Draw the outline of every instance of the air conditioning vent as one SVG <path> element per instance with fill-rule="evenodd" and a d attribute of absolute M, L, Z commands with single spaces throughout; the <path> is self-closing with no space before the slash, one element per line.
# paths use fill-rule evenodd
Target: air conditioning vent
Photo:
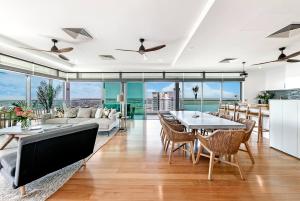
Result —
<path fill-rule="evenodd" d="M 299 34 L 300 32 L 300 24 L 291 24 L 275 32 L 268 36 L 270 38 L 288 38 Z"/>
<path fill-rule="evenodd" d="M 83 28 L 63 28 L 62 30 L 66 33 L 71 37 L 74 39 L 81 40 L 79 39 L 84 40 L 90 40 L 94 38 Z"/>
<path fill-rule="evenodd" d="M 218 62 L 221 63 L 230 63 L 238 58 L 226 58 Z"/>
<path fill-rule="evenodd" d="M 99 57 L 103 60 L 115 60 L 115 57 L 111 55 L 99 55 Z"/>

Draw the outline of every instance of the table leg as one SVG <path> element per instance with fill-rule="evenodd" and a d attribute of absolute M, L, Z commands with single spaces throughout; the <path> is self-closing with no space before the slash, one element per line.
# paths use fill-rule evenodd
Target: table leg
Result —
<path fill-rule="evenodd" d="M 7 139 L 4 143 L 0 148 L 0 150 L 2 150 L 16 137 L 13 135 L 9 135 Z"/>

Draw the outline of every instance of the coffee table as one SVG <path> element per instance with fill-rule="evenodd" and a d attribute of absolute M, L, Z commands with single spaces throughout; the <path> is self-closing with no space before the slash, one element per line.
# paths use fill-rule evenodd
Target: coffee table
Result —
<path fill-rule="evenodd" d="M 45 124 L 41 125 L 33 126 L 26 130 L 22 130 L 20 125 L 0 129 L 0 134 L 8 136 L 4 143 L 0 146 L 0 150 L 2 150 L 14 139 L 18 140 L 19 139 L 30 135 L 41 134 L 47 131 L 48 131 L 61 128 L 73 126 L 73 124 Z"/>

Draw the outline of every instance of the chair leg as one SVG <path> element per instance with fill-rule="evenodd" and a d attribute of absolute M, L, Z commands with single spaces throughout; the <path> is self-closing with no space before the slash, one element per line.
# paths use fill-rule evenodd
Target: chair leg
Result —
<path fill-rule="evenodd" d="M 239 163 L 239 159 L 237 154 L 234 155 L 236 165 L 237 165 L 240 175 L 242 180 L 245 180 L 244 175 Z"/>
<path fill-rule="evenodd" d="M 190 152 L 192 159 L 193 164 L 197 163 L 195 161 L 194 148 L 194 142 L 190 142 Z"/>
<path fill-rule="evenodd" d="M 203 151 L 203 146 L 200 144 L 197 155 L 196 159 L 194 164 L 197 164 L 199 162 L 201 155 L 201 154 Z"/>
<path fill-rule="evenodd" d="M 215 154 L 212 152 L 211 151 L 210 156 L 209 169 L 208 180 L 212 180 L 212 174 L 214 163 Z"/>
<path fill-rule="evenodd" d="M 173 163 L 172 162 L 172 157 L 175 143 L 173 141 L 172 144 L 169 157 L 169 164 Z"/>
<path fill-rule="evenodd" d="M 252 164 L 255 164 L 254 158 L 252 152 L 248 143 L 249 142 L 245 142 L 244 144 L 246 148 L 247 152 L 248 153 L 250 158 L 252 162 Z"/>
<path fill-rule="evenodd" d="M 26 195 L 26 191 L 25 186 L 23 186 L 19 187 L 19 188 L 21 195 L 22 196 Z"/>
<path fill-rule="evenodd" d="M 171 141 L 167 139 L 166 141 L 165 150 L 167 153 L 169 146 L 170 142 Z"/>

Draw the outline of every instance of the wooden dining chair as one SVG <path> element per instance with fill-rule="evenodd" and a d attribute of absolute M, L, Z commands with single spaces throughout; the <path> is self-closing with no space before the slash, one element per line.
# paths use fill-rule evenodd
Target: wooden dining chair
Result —
<path fill-rule="evenodd" d="M 233 121 L 234 117 L 230 115 L 226 114 L 221 114 L 220 117 L 228 120 Z"/>
<path fill-rule="evenodd" d="M 244 130 L 244 137 L 242 141 L 242 144 L 244 144 L 246 149 L 246 150 L 240 148 L 240 151 L 247 152 L 253 164 L 255 164 L 255 161 L 250 147 L 248 142 L 250 138 L 256 123 L 254 120 L 251 120 L 242 118 L 238 120 L 238 122 L 246 125 L 246 128 Z"/>
<path fill-rule="evenodd" d="M 200 157 L 202 156 L 210 158 L 209 167 L 208 180 L 212 180 L 212 175 L 213 169 L 215 162 L 221 162 L 237 167 L 239 171 L 242 180 L 245 179 L 241 168 L 239 163 L 238 154 L 239 148 L 244 138 L 244 130 L 217 130 L 211 135 L 206 137 L 199 134 L 197 136 L 200 142 L 200 145 L 195 162 L 195 164 L 199 162 Z M 233 162 L 226 160 L 222 158 L 224 156 L 233 157 Z M 202 149 L 204 149 L 209 152 L 209 155 L 205 154 Z M 215 157 L 218 156 L 218 158 Z"/>
<path fill-rule="evenodd" d="M 192 132 L 186 132 L 182 126 L 181 129 L 183 130 L 179 131 L 181 126 L 183 125 L 169 124 L 166 121 L 162 120 L 163 131 L 165 132 L 167 137 L 168 137 L 169 142 L 167 146 L 168 147 L 170 142 L 171 146 L 169 157 L 169 164 L 173 163 L 172 162 L 172 157 L 174 152 L 181 149 L 185 152 L 186 152 L 190 153 L 193 163 L 195 163 L 194 148 L 194 142 L 196 138 L 195 134 Z M 186 144 L 189 144 L 189 149 L 187 149 Z M 175 145 L 178 145 L 178 147 L 175 147 Z"/>

